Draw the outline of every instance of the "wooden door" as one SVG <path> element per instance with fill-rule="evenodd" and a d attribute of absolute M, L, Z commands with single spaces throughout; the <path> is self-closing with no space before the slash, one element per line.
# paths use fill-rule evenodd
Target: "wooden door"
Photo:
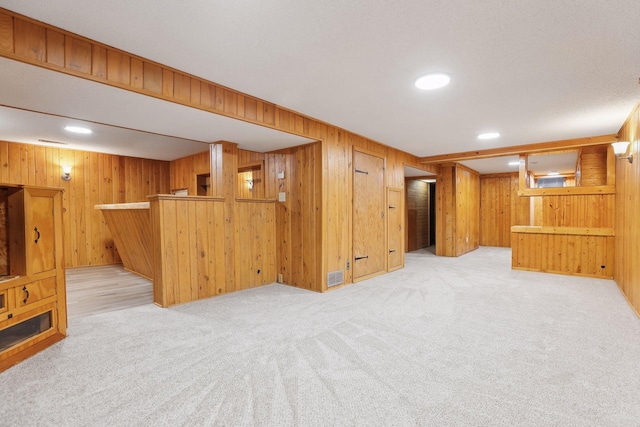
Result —
<path fill-rule="evenodd" d="M 55 236 L 54 213 L 54 201 L 53 197 L 37 196 L 32 195 L 25 200 L 25 214 L 27 261 L 27 274 L 34 274 L 55 269 Z"/>
<path fill-rule="evenodd" d="M 386 258 L 385 225 L 385 210 L 384 163 L 383 158 L 357 151 L 354 151 L 353 204 L 353 271 L 354 279 L 363 278 L 384 271 Z"/>
<path fill-rule="evenodd" d="M 387 224 L 388 246 L 388 252 L 387 259 L 388 271 L 396 270 L 403 267 L 404 252 L 402 218 L 404 210 L 402 205 L 403 199 L 401 189 L 388 188 L 387 193 Z"/>

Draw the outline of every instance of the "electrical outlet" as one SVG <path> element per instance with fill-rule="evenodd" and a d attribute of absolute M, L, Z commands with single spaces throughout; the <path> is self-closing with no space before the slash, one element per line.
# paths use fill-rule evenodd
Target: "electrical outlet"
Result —
<path fill-rule="evenodd" d="M 286 192 L 279 192 L 278 197 L 278 201 L 281 202 L 285 202 L 286 200 Z"/>
<path fill-rule="evenodd" d="M 279 171 L 277 174 L 277 178 L 280 179 L 284 179 L 285 175 L 285 172 L 283 171 Z"/>

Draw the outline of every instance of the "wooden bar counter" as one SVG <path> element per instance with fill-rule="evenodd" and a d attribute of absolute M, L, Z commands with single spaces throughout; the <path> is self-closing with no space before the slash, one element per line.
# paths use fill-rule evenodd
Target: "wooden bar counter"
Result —
<path fill-rule="evenodd" d="M 512 268 L 516 269 L 564 274 L 612 279 L 614 270 L 614 230 L 610 228 L 522 226 L 512 226 Z"/>
<path fill-rule="evenodd" d="M 153 281 L 152 239 L 149 202 L 140 202 L 138 203 L 109 204 L 95 205 L 95 209 L 101 210 L 114 240 L 115 244 L 124 266 L 128 270 Z"/>

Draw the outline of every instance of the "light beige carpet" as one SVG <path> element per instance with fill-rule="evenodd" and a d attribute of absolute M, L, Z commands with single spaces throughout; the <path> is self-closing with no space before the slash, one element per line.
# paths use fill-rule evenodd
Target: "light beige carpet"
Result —
<path fill-rule="evenodd" d="M 277 284 L 168 309 L 149 305 L 72 320 L 67 339 L 0 375 L 0 424 L 10 426 L 183 426 L 204 425 L 237 426 L 370 426 L 481 425 L 636 426 L 640 424 L 640 324 L 612 281 L 511 271 L 509 249 L 483 248 L 459 258 L 438 258 L 427 252 L 407 255 L 405 269 L 325 294 L 317 294 Z"/>

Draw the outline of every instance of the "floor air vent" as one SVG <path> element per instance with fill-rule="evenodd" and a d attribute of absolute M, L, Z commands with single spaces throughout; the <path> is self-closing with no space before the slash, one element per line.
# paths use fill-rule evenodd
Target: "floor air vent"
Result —
<path fill-rule="evenodd" d="M 342 270 L 336 270 L 338 271 L 329 272 L 327 276 L 327 287 L 332 287 L 344 283 L 344 271 Z"/>

